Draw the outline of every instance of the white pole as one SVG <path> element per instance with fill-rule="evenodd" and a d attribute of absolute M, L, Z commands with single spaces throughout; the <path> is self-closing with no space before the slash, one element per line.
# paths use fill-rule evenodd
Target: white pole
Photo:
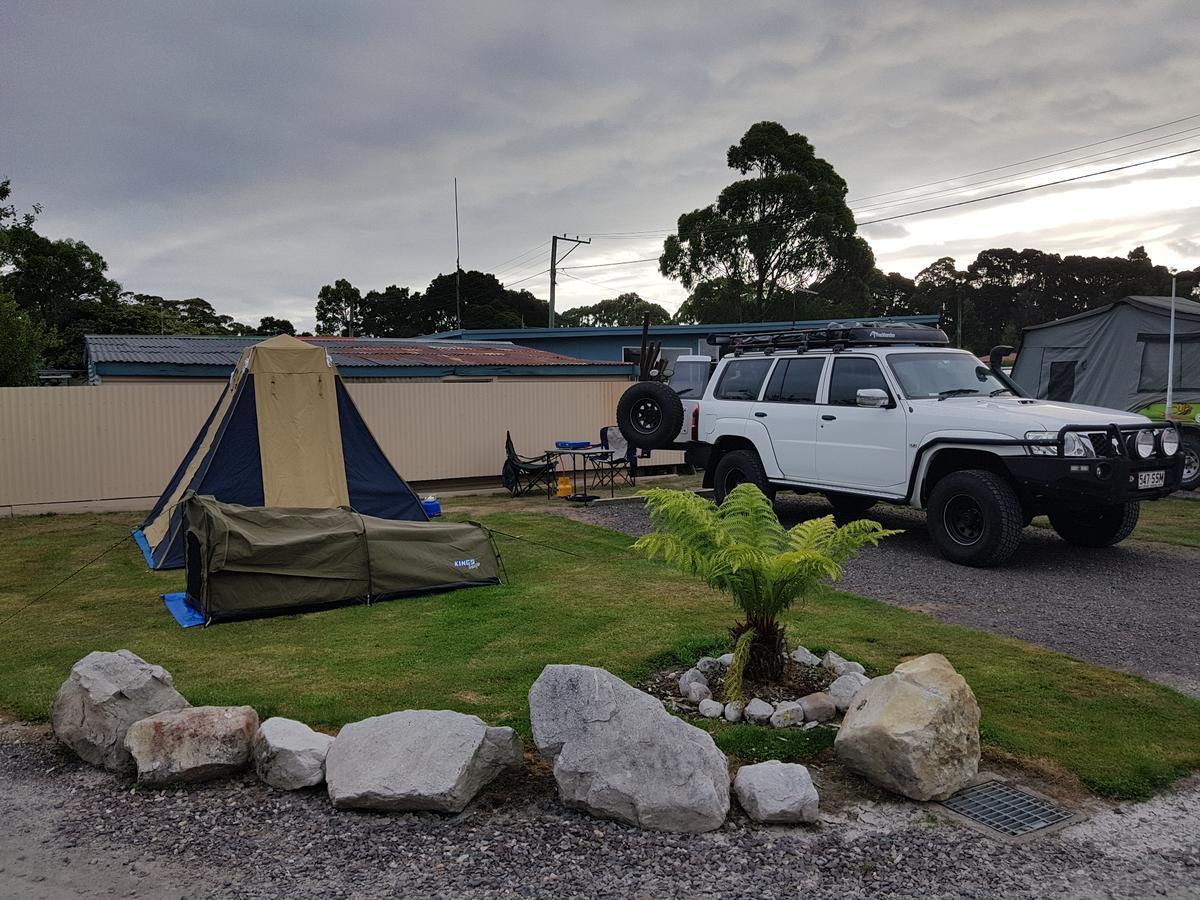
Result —
<path fill-rule="evenodd" d="M 1168 345 L 1168 359 L 1165 420 L 1173 421 L 1173 371 L 1175 328 L 1175 311 L 1176 277 L 1173 273 L 1170 310 Z"/>

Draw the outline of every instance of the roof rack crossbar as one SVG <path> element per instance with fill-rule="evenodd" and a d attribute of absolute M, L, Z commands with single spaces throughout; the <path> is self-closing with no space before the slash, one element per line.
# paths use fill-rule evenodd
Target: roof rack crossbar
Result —
<path fill-rule="evenodd" d="M 832 322 L 822 327 L 792 329 L 772 332 L 753 332 L 708 335 L 708 345 L 721 347 L 723 352 L 763 351 L 769 353 L 782 349 L 794 349 L 803 352 L 811 348 L 832 348 L 836 350 L 849 346 L 876 346 L 899 345 L 945 346 L 949 344 L 948 336 L 940 328 L 912 323 L 871 321 Z"/>

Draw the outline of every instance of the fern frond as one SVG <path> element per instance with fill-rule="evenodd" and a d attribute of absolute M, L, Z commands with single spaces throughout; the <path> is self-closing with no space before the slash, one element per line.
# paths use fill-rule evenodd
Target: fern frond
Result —
<path fill-rule="evenodd" d="M 743 675 L 750 656 L 751 646 L 756 635 L 755 629 L 748 629 L 738 637 L 733 653 L 733 659 L 725 675 L 723 686 L 727 701 L 742 701 Z"/>

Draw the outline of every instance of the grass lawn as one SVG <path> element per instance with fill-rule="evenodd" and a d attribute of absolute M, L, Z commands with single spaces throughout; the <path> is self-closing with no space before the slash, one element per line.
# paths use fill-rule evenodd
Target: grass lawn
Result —
<path fill-rule="evenodd" d="M 576 557 L 500 536 L 510 584 L 434 596 L 197 629 L 181 630 L 160 605 L 158 593 L 181 588 L 183 572 L 149 573 L 131 540 L 0 628 L 0 707 L 25 718 L 45 718 L 53 695 L 74 661 L 91 650 L 128 648 L 171 671 L 180 690 L 195 704 L 252 704 L 263 715 L 288 715 L 331 730 L 349 721 L 402 708 L 453 708 L 528 732 L 527 689 L 547 662 L 599 664 L 631 680 L 672 658 L 691 662 L 702 649 L 719 649 L 735 614 L 728 600 L 654 562 L 633 556 L 623 535 L 535 511 L 544 500 L 518 504 L 482 498 L 454 504 L 499 530 L 574 551 Z M 928 617 L 831 590 L 789 616 L 790 638 L 816 649 L 831 648 L 867 664 L 874 674 L 888 671 L 906 656 L 935 651 L 944 653 L 971 684 L 980 702 L 984 745 L 1071 773 L 1098 793 L 1125 798 L 1143 797 L 1200 765 L 1200 703 L 1157 685 L 1020 642 L 938 622 Z M 128 513 L 0 519 L 0 621 L 120 538 L 139 517 Z M 709 724 L 724 749 L 744 758 L 808 758 L 828 747 L 829 735 L 773 734 L 760 729 Z"/>

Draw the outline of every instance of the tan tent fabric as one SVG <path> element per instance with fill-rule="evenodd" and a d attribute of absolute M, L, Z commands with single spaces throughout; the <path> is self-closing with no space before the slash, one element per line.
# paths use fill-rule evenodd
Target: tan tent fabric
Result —
<path fill-rule="evenodd" d="M 210 621 L 342 603 L 358 599 L 383 599 L 468 586 L 499 583 L 499 562 L 485 530 L 471 523 L 398 521 L 363 516 L 346 509 L 306 509 L 254 508 L 222 503 L 210 497 L 189 495 L 184 506 L 187 523 L 187 590 L 189 603 Z"/>

